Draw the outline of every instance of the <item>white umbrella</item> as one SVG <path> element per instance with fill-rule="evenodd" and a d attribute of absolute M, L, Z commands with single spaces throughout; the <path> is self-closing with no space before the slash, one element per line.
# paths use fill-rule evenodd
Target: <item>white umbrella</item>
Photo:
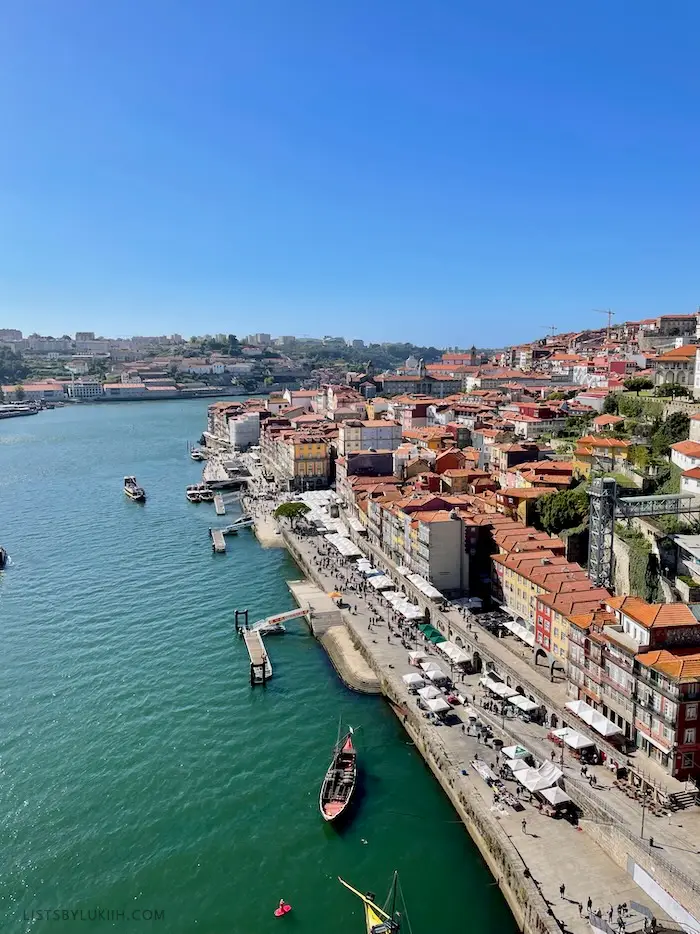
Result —
<path fill-rule="evenodd" d="M 433 699 L 437 697 L 441 696 L 441 692 L 433 685 L 430 685 L 419 689 L 418 694 L 422 699 L 426 700 Z"/>
<path fill-rule="evenodd" d="M 430 711 L 437 714 L 446 712 L 450 710 L 450 706 L 443 698 L 439 697 L 431 700 L 426 700 L 425 704 Z"/>
<path fill-rule="evenodd" d="M 571 798 L 562 789 L 557 786 L 544 789 L 539 793 L 552 804 L 559 804 L 571 801 Z"/>
<path fill-rule="evenodd" d="M 437 683 L 449 681 L 448 677 L 441 669 L 432 669 L 426 672 L 426 676 L 432 681 Z"/>
<path fill-rule="evenodd" d="M 403 675 L 402 678 L 403 682 L 409 686 L 414 687 L 423 687 L 425 683 L 424 679 L 417 672 L 413 672 Z"/>

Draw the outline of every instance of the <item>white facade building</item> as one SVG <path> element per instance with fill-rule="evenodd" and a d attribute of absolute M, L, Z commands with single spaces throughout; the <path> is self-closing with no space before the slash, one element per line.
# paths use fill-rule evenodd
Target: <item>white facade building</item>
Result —
<path fill-rule="evenodd" d="M 95 380 L 75 380 L 67 385 L 67 392 L 69 397 L 75 399 L 96 399 L 103 398 L 104 395 L 102 382 Z"/>
<path fill-rule="evenodd" d="M 234 450 L 243 451 L 247 450 L 250 446 L 258 444 L 260 439 L 260 417 L 259 412 L 255 411 L 241 413 L 228 419 L 229 435 L 229 440 L 231 445 Z"/>

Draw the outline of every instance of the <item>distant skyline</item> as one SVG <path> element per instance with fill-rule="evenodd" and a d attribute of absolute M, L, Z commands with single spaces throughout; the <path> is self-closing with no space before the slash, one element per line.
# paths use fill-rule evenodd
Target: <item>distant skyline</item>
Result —
<path fill-rule="evenodd" d="M 309 334 L 446 346 L 498 347 L 544 336 L 552 324 L 561 331 L 600 327 L 606 319 L 592 309 L 613 308 L 617 321 L 696 311 L 700 260 L 700 79 L 695 65 L 700 6 L 689 2 L 620 4 L 503 1 L 499 3 L 284 0 L 213 0 L 205 8 L 178 0 L 104 0 L 100 3 L 6 0 L 0 34 L 0 326 L 51 334 L 90 330 L 107 334 L 234 333 Z"/>

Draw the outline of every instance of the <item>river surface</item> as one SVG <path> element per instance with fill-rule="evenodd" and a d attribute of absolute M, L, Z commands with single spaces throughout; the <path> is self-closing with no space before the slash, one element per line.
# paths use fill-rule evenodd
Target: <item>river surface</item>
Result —
<path fill-rule="evenodd" d="M 11 932 L 168 932 L 172 934 L 267 934 L 285 925 L 299 934 L 364 934 L 361 906 L 337 881 L 338 874 L 384 899 L 394 868 L 399 870 L 412 932 L 511 932 L 517 929 L 500 893 L 457 817 L 383 699 L 353 694 L 340 683 L 321 648 L 300 622 L 268 645 L 275 675 L 266 689 L 249 687 L 246 652 L 233 629 L 234 608 L 249 608 L 252 621 L 295 606 L 284 582 L 300 575 L 285 551 L 261 549 L 250 531 L 229 540 L 227 556 L 212 555 L 207 528 L 217 524 L 212 505 L 187 503 L 184 486 L 200 480 L 201 468 L 186 453 L 205 427 L 206 401 L 72 406 L 0 423 L 0 538 L 12 559 L 0 582 L 0 930 Z M 335 738 L 339 716 L 357 731 L 362 779 L 352 821 L 342 832 L 324 825 L 318 813 L 317 794 Z M 45 921 L 38 912 L 58 909 L 125 913 L 80 924 L 67 919 Z M 125 474 L 135 474 L 149 496 L 143 507 L 121 493 Z M 294 906 L 291 915 L 278 922 L 272 912 L 282 896 Z M 164 912 L 164 920 L 136 920 L 136 910 Z"/>

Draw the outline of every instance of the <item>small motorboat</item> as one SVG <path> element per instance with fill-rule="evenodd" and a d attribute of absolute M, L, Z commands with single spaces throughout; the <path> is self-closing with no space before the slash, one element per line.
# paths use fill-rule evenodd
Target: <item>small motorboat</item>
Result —
<path fill-rule="evenodd" d="M 322 784 L 319 797 L 319 806 L 323 819 L 328 822 L 332 822 L 336 820 L 345 812 L 349 805 L 356 785 L 357 769 L 357 756 L 352 740 L 353 731 L 351 727 L 344 737 L 339 736 L 334 749 L 333 757 Z"/>
<path fill-rule="evenodd" d="M 145 502 L 146 498 L 145 490 L 137 484 L 136 478 L 133 476 L 128 476 L 124 478 L 124 493 L 130 498 L 135 501 L 141 502 Z"/>
<path fill-rule="evenodd" d="M 186 497 L 188 501 L 193 503 L 197 503 L 201 502 L 201 492 L 198 486 L 188 486 L 186 490 Z"/>
<path fill-rule="evenodd" d="M 213 490 L 205 486 L 204 486 L 199 489 L 200 499 L 203 502 L 214 502 L 215 494 Z"/>
<path fill-rule="evenodd" d="M 197 448 L 193 448 L 190 452 L 190 456 L 193 460 L 198 461 L 202 461 L 206 459 L 206 454 Z"/>
<path fill-rule="evenodd" d="M 3 570 L 7 565 L 9 557 L 7 552 L 4 548 L 0 546 L 0 570 Z"/>

